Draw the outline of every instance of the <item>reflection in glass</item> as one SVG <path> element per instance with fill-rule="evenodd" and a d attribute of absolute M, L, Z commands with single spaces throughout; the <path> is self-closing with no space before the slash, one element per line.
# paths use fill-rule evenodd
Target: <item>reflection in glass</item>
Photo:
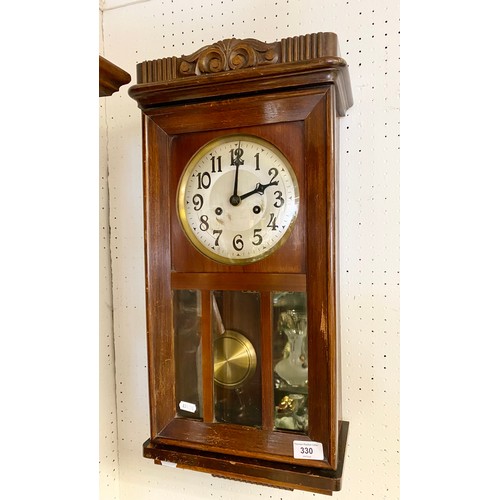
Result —
<path fill-rule="evenodd" d="M 177 415 L 189 418 L 202 418 L 202 374 L 201 351 L 201 303 L 199 290 L 173 290 L 173 314 L 175 361 L 175 388 Z"/>
<path fill-rule="evenodd" d="M 308 408 L 307 404 L 308 392 L 308 354 L 306 294 L 302 292 L 278 292 L 273 294 L 273 361 L 275 380 L 275 428 L 307 432 L 308 426 Z"/>
<path fill-rule="evenodd" d="M 262 418 L 261 403 L 260 346 L 260 294 L 255 292 L 227 291 L 213 291 L 212 296 L 212 329 L 214 364 L 214 412 L 216 421 L 241 425 L 260 426 Z"/>

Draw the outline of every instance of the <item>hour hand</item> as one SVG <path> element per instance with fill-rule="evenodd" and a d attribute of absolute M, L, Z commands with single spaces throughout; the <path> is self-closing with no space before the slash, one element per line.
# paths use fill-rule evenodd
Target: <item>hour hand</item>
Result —
<path fill-rule="evenodd" d="M 265 189 L 272 185 L 278 185 L 278 181 L 274 181 L 267 184 L 263 184 L 257 183 L 255 189 L 244 194 L 240 196 L 240 200 L 242 200 L 252 195 L 257 193 L 263 196 Z"/>

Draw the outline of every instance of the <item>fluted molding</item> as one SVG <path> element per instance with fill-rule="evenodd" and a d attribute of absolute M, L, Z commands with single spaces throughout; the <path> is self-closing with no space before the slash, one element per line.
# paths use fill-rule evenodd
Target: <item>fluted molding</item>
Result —
<path fill-rule="evenodd" d="M 287 38 L 276 42 L 268 43 L 253 39 L 226 39 L 204 47 L 189 55 L 145 61 L 137 65 L 137 83 L 150 83 L 173 80 L 193 76 L 206 75 L 283 63 L 303 62 L 323 57 L 338 57 L 337 38 L 336 33 L 317 33 Z"/>

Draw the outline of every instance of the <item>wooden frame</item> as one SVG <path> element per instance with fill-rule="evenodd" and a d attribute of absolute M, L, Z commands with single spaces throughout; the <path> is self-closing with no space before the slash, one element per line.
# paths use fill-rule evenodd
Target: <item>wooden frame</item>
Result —
<path fill-rule="evenodd" d="M 332 33 L 311 35 L 267 45 L 256 41 L 224 41 L 185 57 L 142 63 L 137 70 L 143 81 L 128 91 L 138 102 L 143 114 L 146 285 L 151 437 L 144 445 L 144 456 L 159 461 L 175 461 L 179 466 L 258 483 L 330 494 L 340 486 L 348 424 L 340 419 L 340 375 L 338 343 L 336 249 L 337 150 L 335 146 L 337 115 L 343 114 L 352 101 L 346 63 L 337 56 L 336 36 Z M 250 133 L 272 142 L 285 154 L 294 167 L 301 191 L 301 207 L 292 235 L 282 247 L 264 260 L 244 266 L 233 266 L 216 263 L 199 254 L 183 235 L 176 213 L 175 192 L 184 166 L 197 149 L 212 138 L 231 133 Z M 209 290 L 258 290 L 262 301 L 262 427 L 258 428 L 213 422 L 211 389 L 212 385 Z M 293 458 L 293 441 L 300 438 L 297 434 L 273 430 L 272 371 L 270 367 L 270 291 L 283 290 L 307 291 L 309 359 L 309 430 L 306 439 L 324 444 L 324 460 L 308 460 Z M 191 289 L 202 290 L 203 372 L 204 420 L 177 418 L 174 389 L 175 365 L 172 318 L 172 289 Z M 200 71 L 210 67 L 210 57 L 214 52 L 225 65 L 222 71 L 200 75 Z M 243 53 L 251 63 L 232 70 L 229 60 L 241 61 Z M 294 62 L 281 62 L 285 55 L 293 54 L 297 48 Z"/>

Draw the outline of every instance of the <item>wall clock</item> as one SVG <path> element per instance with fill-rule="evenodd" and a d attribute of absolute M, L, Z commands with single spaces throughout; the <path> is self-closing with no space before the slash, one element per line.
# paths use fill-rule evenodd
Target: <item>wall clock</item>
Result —
<path fill-rule="evenodd" d="M 150 396 L 150 435 L 143 447 L 144 457 L 224 477 L 284 488 L 329 494 L 340 489 L 348 426 L 341 416 L 341 393 L 337 277 L 338 120 L 353 103 L 346 61 L 340 58 L 335 33 L 317 33 L 266 43 L 256 40 L 224 40 L 186 56 L 146 61 L 137 65 L 138 83 L 128 90 L 142 111 L 143 125 L 147 335 Z"/>

